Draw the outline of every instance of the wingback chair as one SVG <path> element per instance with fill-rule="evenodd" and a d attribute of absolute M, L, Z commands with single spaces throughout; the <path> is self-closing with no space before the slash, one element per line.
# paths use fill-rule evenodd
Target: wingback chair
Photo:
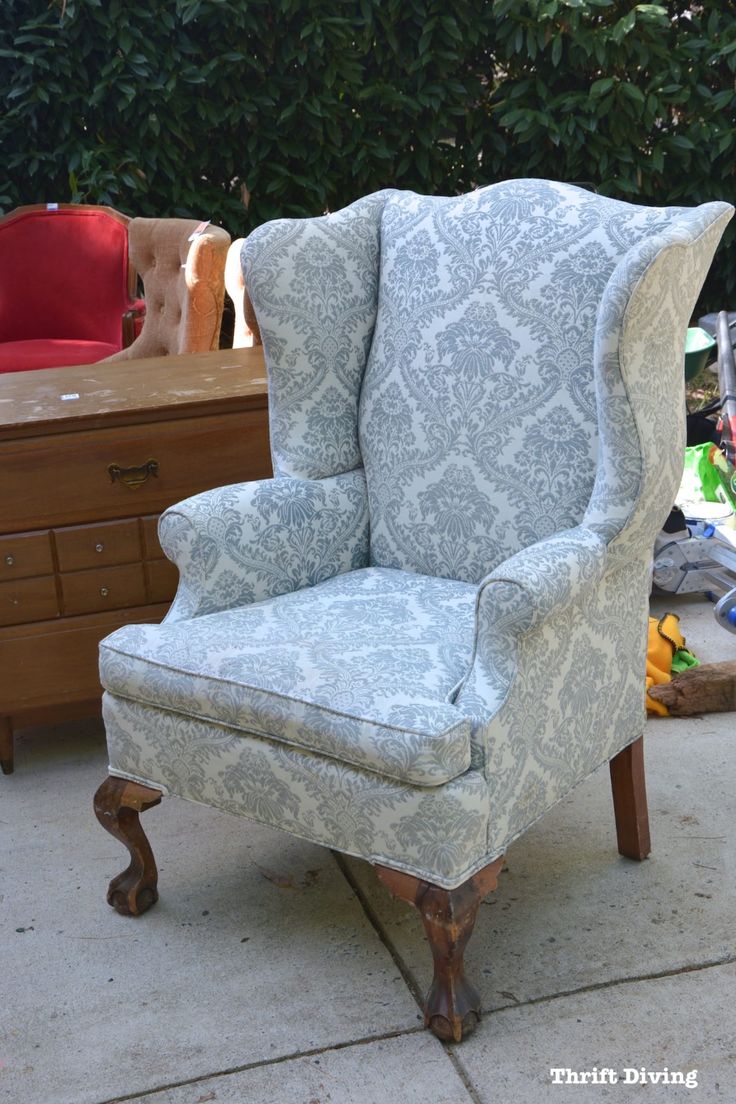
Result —
<path fill-rule="evenodd" d="M 647 604 L 652 546 L 679 484 L 684 445 L 683 348 L 688 318 L 732 208 L 717 202 L 690 209 L 633 206 L 555 182 L 519 179 L 448 199 L 384 190 L 323 218 L 268 222 L 245 240 L 242 261 L 268 364 L 274 479 L 224 487 L 186 500 L 162 515 L 161 545 L 180 570 L 179 590 L 164 624 L 125 626 L 102 642 L 100 663 L 111 774 L 95 796 L 98 819 L 130 850 L 131 865 L 110 884 L 108 900 L 121 914 L 140 914 L 157 900 L 156 867 L 137 815 L 169 793 L 258 821 L 369 861 L 393 893 L 418 907 L 431 946 L 436 974 L 425 1007 L 426 1024 L 441 1038 L 459 1040 L 479 1020 L 480 999 L 463 972 L 463 952 L 483 896 L 493 889 L 508 845 L 590 773 L 610 760 L 619 852 L 639 861 L 650 851 L 642 755 Z"/>

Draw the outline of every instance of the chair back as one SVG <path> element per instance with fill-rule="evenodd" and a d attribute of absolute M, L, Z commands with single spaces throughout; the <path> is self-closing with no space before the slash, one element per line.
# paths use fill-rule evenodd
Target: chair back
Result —
<path fill-rule="evenodd" d="M 518 550 L 577 524 L 583 519 L 596 476 L 598 437 L 594 344 L 598 312 L 609 279 L 619 262 L 643 238 L 655 236 L 679 216 L 676 210 L 633 206 L 564 184 L 539 180 L 513 180 L 450 199 L 401 194 L 386 200 L 379 233 L 381 263 L 377 318 L 363 382 L 359 419 L 361 450 L 369 488 L 373 563 L 475 582 Z"/>
<path fill-rule="evenodd" d="M 135 274 L 128 260 L 128 217 L 110 208 L 86 205 L 51 204 L 20 207 L 0 220 L 0 343 L 40 339 L 61 339 L 103 342 L 122 346 L 122 315 L 130 308 L 135 289 Z"/>
<path fill-rule="evenodd" d="M 218 347 L 224 299 L 224 272 L 230 237 L 222 228 L 187 219 L 136 218 L 131 220 L 129 230 L 131 260 L 143 280 L 146 311 L 141 333 L 131 345 L 109 360 L 211 351 Z"/>
<path fill-rule="evenodd" d="M 635 206 L 552 180 L 512 180 L 456 197 L 429 197 L 398 191 L 377 192 L 332 215 L 306 220 L 278 220 L 258 228 L 244 243 L 245 276 L 261 328 L 268 371 L 272 450 L 276 473 L 316 479 L 364 466 L 368 490 L 372 564 L 474 582 L 521 549 L 580 523 L 590 505 L 596 478 L 623 480 L 616 512 L 608 502 L 609 521 L 632 511 L 647 450 L 642 445 L 618 359 L 618 336 L 627 306 L 644 271 L 669 245 L 684 245 L 682 264 L 689 263 L 690 248 L 727 209 L 721 203 L 686 209 Z M 681 296 L 671 284 L 651 307 L 670 346 L 685 335 L 694 276 Z M 646 374 L 647 358 L 659 372 L 657 357 L 637 356 L 635 384 Z M 600 434 L 599 408 L 620 420 Z M 677 452 L 676 434 L 667 445 L 667 464 Z"/>

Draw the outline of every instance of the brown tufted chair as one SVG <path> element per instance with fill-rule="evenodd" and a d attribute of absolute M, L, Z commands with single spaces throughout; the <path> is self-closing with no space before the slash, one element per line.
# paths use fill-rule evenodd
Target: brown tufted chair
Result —
<path fill-rule="evenodd" d="M 113 361 L 135 358 L 209 351 L 217 348 L 224 302 L 224 272 L 230 236 L 224 229 L 210 225 L 189 240 L 201 224 L 195 220 L 136 218 L 129 223 L 129 254 L 134 267 L 143 279 L 146 307 L 146 313 L 141 333 L 129 347 L 105 359 Z"/>
<path fill-rule="evenodd" d="M 241 251 L 245 238 L 237 238 L 229 247 L 225 272 L 225 286 L 234 306 L 235 321 L 233 337 L 233 349 L 263 344 L 255 315 L 244 281 L 241 262 Z"/>

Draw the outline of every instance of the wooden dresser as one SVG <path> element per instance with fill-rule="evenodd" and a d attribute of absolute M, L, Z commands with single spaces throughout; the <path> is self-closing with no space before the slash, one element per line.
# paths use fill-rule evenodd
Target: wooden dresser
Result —
<path fill-rule="evenodd" d="M 0 375 L 0 760 L 4 774 L 13 770 L 13 730 L 23 725 L 63 719 L 97 709 L 101 692 L 97 672 L 97 646 L 100 639 L 124 623 L 161 620 L 176 589 L 177 571 L 163 556 L 155 532 L 160 511 L 189 495 L 220 485 L 270 476 L 267 391 L 261 347 Z"/>

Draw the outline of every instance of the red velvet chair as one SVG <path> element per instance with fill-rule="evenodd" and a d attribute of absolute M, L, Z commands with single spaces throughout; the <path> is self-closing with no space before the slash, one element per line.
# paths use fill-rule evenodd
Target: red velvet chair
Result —
<path fill-rule="evenodd" d="M 135 299 L 136 275 L 128 256 L 128 217 L 108 207 L 65 204 L 21 206 L 0 220 L 0 373 L 96 362 L 129 345 L 135 336 L 136 320 L 143 312 L 143 302 Z"/>

